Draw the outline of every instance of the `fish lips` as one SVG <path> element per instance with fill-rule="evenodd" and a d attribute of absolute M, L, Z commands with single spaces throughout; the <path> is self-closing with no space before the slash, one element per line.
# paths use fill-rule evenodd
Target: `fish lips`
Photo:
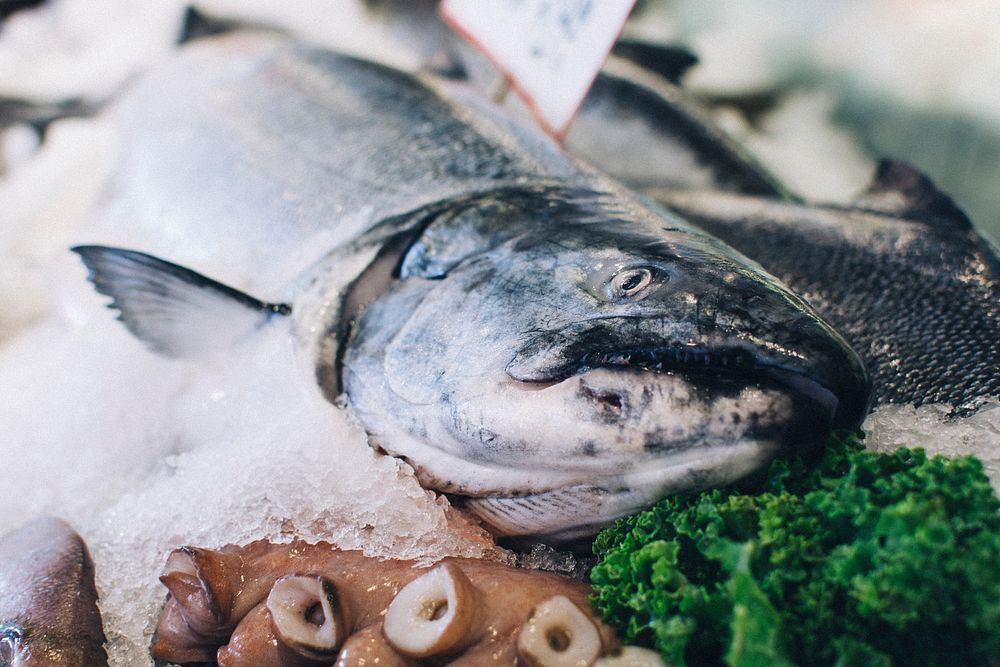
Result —
<path fill-rule="evenodd" d="M 505 369 L 508 376 L 517 381 L 534 384 L 554 384 L 598 368 L 682 375 L 688 382 L 705 390 L 730 391 L 735 385 L 775 386 L 814 405 L 829 419 L 828 429 L 854 429 L 859 428 L 871 405 L 872 387 L 870 378 L 860 358 L 837 333 L 818 320 L 799 323 L 791 341 L 772 341 L 765 345 L 756 343 L 759 337 L 746 333 L 717 331 L 694 340 L 674 340 L 658 331 L 655 318 L 611 317 L 576 323 L 562 329 L 537 335 L 518 351 Z M 815 418 L 817 410 L 809 410 L 809 418 Z"/>

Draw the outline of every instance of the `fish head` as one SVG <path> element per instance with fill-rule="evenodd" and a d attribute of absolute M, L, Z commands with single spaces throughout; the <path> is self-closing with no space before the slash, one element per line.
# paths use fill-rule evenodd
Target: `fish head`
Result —
<path fill-rule="evenodd" d="M 455 496 L 503 535 L 535 534 L 562 541 L 590 534 L 617 517 L 671 494 L 726 484 L 763 468 L 779 451 L 814 447 L 834 428 L 857 428 L 870 405 L 870 381 L 858 356 L 806 304 L 752 262 L 680 220 L 628 201 L 587 191 L 537 188 L 502 191 L 479 197 L 436 217 L 403 253 L 392 285 L 360 315 L 344 354 L 344 389 L 374 443 L 409 462 L 423 485 Z"/>

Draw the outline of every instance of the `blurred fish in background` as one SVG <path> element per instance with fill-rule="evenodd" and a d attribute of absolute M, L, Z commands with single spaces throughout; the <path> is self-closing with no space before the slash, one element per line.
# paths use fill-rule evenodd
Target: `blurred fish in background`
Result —
<path fill-rule="evenodd" d="M 652 0 L 641 2 L 625 36 L 683 46 L 696 55 L 699 61 L 683 80 L 686 88 L 716 109 L 720 121 L 780 178 L 808 199 L 844 204 L 868 182 L 878 158 L 889 157 L 915 164 L 956 201 L 994 242 L 1000 238 L 1000 46 L 1000 4 L 992 0 L 846 0 L 828 3 L 806 3 L 778 0 L 741 3 L 728 0 Z"/>

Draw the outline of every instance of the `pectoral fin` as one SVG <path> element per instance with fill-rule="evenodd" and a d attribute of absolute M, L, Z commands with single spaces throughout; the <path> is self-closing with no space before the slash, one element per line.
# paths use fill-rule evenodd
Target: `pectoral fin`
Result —
<path fill-rule="evenodd" d="M 113 298 L 109 306 L 119 312 L 118 319 L 124 323 L 131 333 L 144 342 L 154 351 L 165 356 L 179 358 L 197 356 L 226 349 L 267 324 L 273 317 L 289 315 L 292 307 L 281 303 L 267 303 L 189 269 L 138 251 L 94 245 L 84 245 L 71 248 L 82 258 L 89 271 L 89 278 L 98 292 Z"/>

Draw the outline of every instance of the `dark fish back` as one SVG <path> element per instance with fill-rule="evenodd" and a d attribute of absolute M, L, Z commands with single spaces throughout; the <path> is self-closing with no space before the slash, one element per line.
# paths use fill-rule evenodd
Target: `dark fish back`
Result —
<path fill-rule="evenodd" d="M 877 403 L 911 404 L 950 403 L 956 415 L 971 412 L 986 399 L 1000 397 L 1000 263 L 988 242 L 978 235 L 957 208 L 948 209 L 939 197 L 925 204 L 923 215 L 911 210 L 906 220 L 884 212 L 855 209 L 814 208 L 746 198 L 744 207 L 727 203 L 727 214 L 681 194 L 663 202 L 761 264 L 805 298 L 864 358 L 873 377 Z"/>

